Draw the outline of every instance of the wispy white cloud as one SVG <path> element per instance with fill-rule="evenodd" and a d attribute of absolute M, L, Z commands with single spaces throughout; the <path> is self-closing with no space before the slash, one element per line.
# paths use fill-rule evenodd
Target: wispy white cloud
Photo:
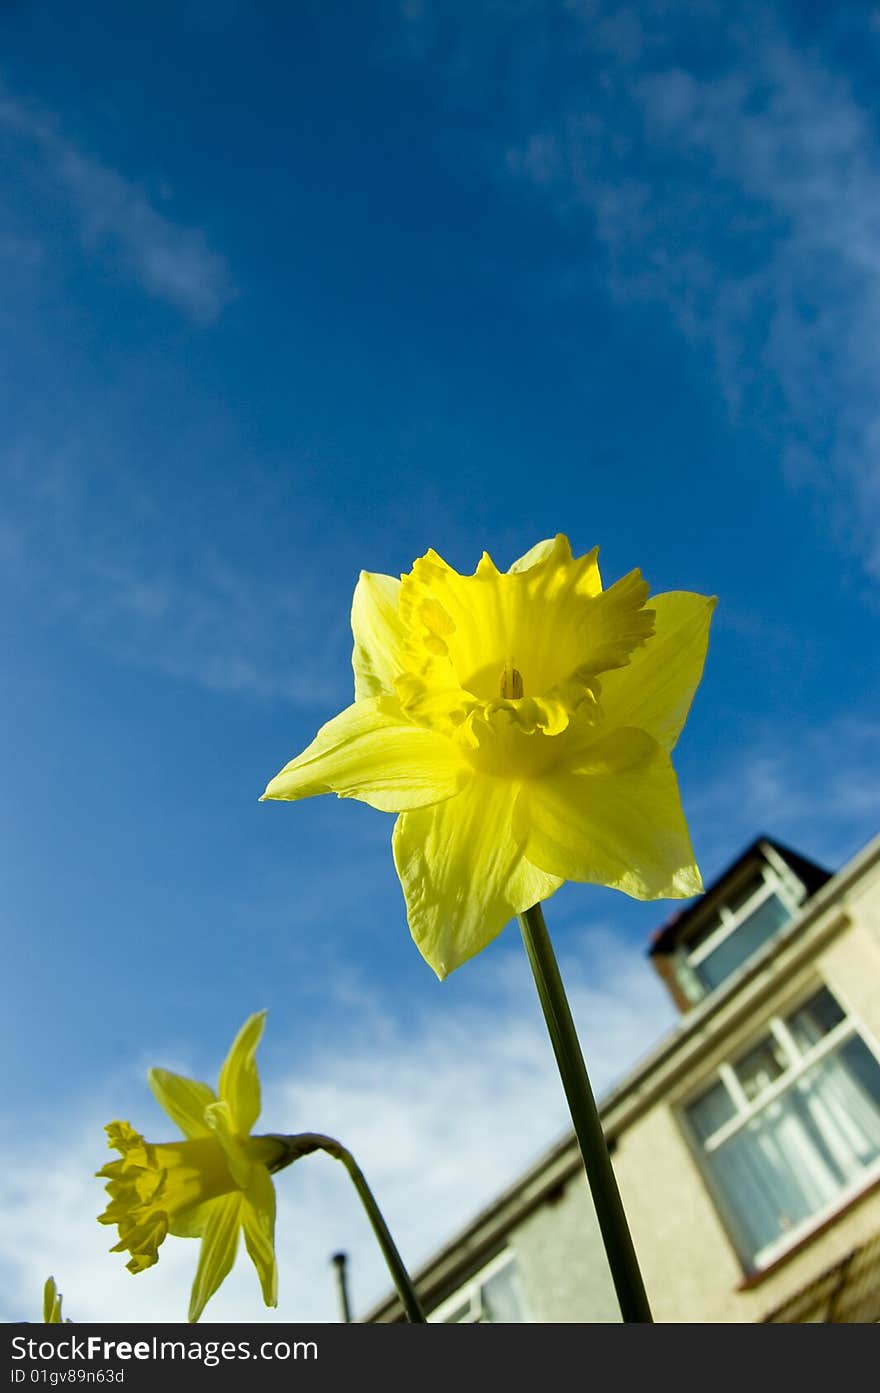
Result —
<path fill-rule="evenodd" d="M 155 670 L 213 691 L 265 698 L 278 697 L 295 704 L 331 706 L 345 682 L 346 666 L 335 663 L 348 638 L 346 616 L 329 616 L 319 635 L 315 620 L 322 599 L 301 575 L 280 586 L 275 572 L 261 573 L 256 566 L 233 568 L 197 544 L 195 574 L 183 571 L 174 556 L 151 566 L 141 558 L 89 557 L 60 598 L 60 611 L 72 617 L 87 637 L 128 665 Z"/>
<path fill-rule="evenodd" d="M 552 152 L 571 200 L 593 214 L 595 232 L 608 253 L 611 291 L 620 299 L 665 302 L 683 334 L 713 350 L 718 381 L 734 419 L 757 427 L 776 445 L 789 480 L 813 488 L 844 543 L 859 550 L 870 573 L 880 570 L 876 525 L 880 500 L 880 417 L 874 385 L 880 365 L 880 166 L 869 117 L 845 82 L 813 55 L 799 52 L 780 34 L 763 34 L 755 46 L 730 34 L 720 36 L 727 70 L 710 76 L 673 67 L 627 69 L 620 75 L 644 163 L 609 158 L 607 130 L 598 148 L 593 133 L 570 119 Z M 536 181 L 541 184 L 551 157 L 544 149 Z"/>
<path fill-rule="evenodd" d="M 599 281 L 618 302 L 662 304 L 685 339 L 712 354 L 719 389 L 735 421 L 765 436 L 791 483 L 810 489 L 823 516 L 873 576 L 880 573 L 877 520 L 880 509 L 880 416 L 876 386 L 880 364 L 880 157 L 873 111 L 827 51 L 808 47 L 785 32 L 783 15 L 763 6 L 736 6 L 736 13 L 708 2 L 677 14 L 664 3 L 639 5 L 573 0 L 564 4 L 501 2 L 486 9 L 420 1 L 397 7 L 386 48 L 396 61 L 424 63 L 435 81 L 445 82 L 457 112 L 472 115 L 481 151 L 496 177 L 530 190 L 565 227 L 581 250 L 560 267 L 557 242 L 546 274 L 561 296 Z M 866 44 L 877 45 L 871 11 L 851 7 L 842 18 Z"/>
<path fill-rule="evenodd" d="M 294 1068 L 279 1067 L 278 1023 L 270 1019 L 263 1051 L 277 1063 L 264 1071 L 264 1110 L 260 1125 L 267 1131 L 319 1130 L 339 1136 L 358 1157 L 407 1263 L 414 1268 L 559 1136 L 568 1124 L 564 1100 L 522 953 L 512 949 L 493 954 L 491 978 L 479 989 L 438 985 L 437 1005 L 414 1027 L 404 1028 L 395 1006 L 372 993 L 360 1010 L 352 1003 L 345 1030 Z M 101 1125 L 119 1113 L 148 1128 L 159 1116 L 141 1079 L 115 1079 L 105 1083 L 50 1129 L 0 1145 L 0 1307 L 3 1319 L 36 1319 L 41 1285 L 50 1271 L 56 1276 L 73 1320 L 179 1320 L 185 1310 L 197 1246 L 185 1240 L 166 1240 L 157 1268 L 130 1279 L 119 1256 L 106 1254 L 112 1235 L 94 1220 L 103 1192 L 91 1173 L 103 1162 Z M 358 1314 L 389 1289 L 389 1278 L 346 1174 L 329 1158 L 312 1156 L 278 1177 L 280 1304 L 277 1315 L 262 1308 L 254 1274 L 245 1256 L 206 1312 L 207 1321 L 339 1319 L 331 1256 L 338 1249 L 350 1253 L 352 1297 Z M 563 966 L 594 1084 L 599 1092 L 632 1064 L 668 1026 L 673 1012 L 642 953 L 626 946 L 603 928 L 567 935 Z M 189 1073 L 189 1062 L 159 1049 L 152 1059 Z"/>
<path fill-rule="evenodd" d="M 65 201 L 74 215 L 82 247 L 88 254 L 108 261 L 150 295 L 170 304 L 195 321 L 207 324 L 214 321 L 237 295 L 226 259 L 212 249 L 203 230 L 181 225 L 157 210 L 143 188 L 68 139 L 51 116 L 22 102 L 0 90 L 0 135 L 26 162 L 37 162 L 50 195 Z M 33 256 L 32 244 L 18 240 L 18 251 Z"/>
<path fill-rule="evenodd" d="M 743 66 L 718 78 L 701 78 L 677 68 L 645 76 L 635 88 L 645 119 L 660 147 L 688 162 L 708 161 L 711 175 L 722 192 L 735 188 L 743 200 L 728 251 L 745 248 L 748 269 L 740 273 L 728 263 L 691 279 L 704 300 L 690 321 L 694 331 L 714 343 L 720 376 L 730 402 L 740 416 L 761 406 L 776 413 L 775 427 L 784 432 L 783 464 L 791 476 L 809 483 L 829 500 L 842 482 L 850 493 L 836 519 L 843 535 L 862 546 L 869 570 L 880 570 L 876 531 L 880 493 L 880 422 L 875 384 L 880 361 L 880 156 L 869 116 L 846 83 L 815 56 L 799 52 L 781 36 L 772 34 Z M 682 287 L 689 282 L 687 257 L 697 254 L 685 235 L 678 277 Z M 749 241 L 759 229 L 766 238 L 759 259 L 749 255 Z M 686 304 L 683 290 L 672 288 L 679 310 Z M 861 525 L 850 509 L 854 498 L 864 515 Z M 684 220 L 674 219 L 675 231 L 684 232 Z"/>

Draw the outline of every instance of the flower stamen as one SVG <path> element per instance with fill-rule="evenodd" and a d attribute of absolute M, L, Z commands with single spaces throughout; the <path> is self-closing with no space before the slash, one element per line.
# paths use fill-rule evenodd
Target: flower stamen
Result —
<path fill-rule="evenodd" d="M 500 682 L 500 694 L 503 699 L 521 699 L 524 695 L 524 689 L 522 676 L 520 672 L 513 664 L 512 660 L 507 660 L 502 671 Z"/>

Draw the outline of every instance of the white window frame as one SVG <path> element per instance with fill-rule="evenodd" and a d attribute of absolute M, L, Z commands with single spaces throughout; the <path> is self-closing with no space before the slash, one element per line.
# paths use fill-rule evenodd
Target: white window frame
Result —
<path fill-rule="evenodd" d="M 471 1277 L 449 1297 L 437 1306 L 428 1316 L 429 1323 L 445 1323 L 451 1314 L 467 1303 L 468 1309 L 468 1318 L 455 1323 L 480 1323 L 483 1309 L 481 1291 L 486 1282 L 505 1268 L 516 1266 L 516 1254 L 509 1248 L 504 1250 Z M 521 1281 L 515 1272 L 518 1295 L 524 1322 L 528 1322 L 529 1318 Z"/>
<path fill-rule="evenodd" d="M 727 1199 L 704 1160 L 750 1122 L 779 1096 L 789 1090 L 807 1071 L 841 1046 L 847 1039 L 858 1036 L 880 1065 L 880 1046 L 849 1006 L 842 994 L 828 983 L 818 979 L 763 1022 L 761 1027 L 723 1063 L 701 1081 L 678 1106 L 679 1122 L 712 1194 L 723 1222 Z M 751 1255 L 739 1253 L 745 1268 L 750 1274 L 760 1272 L 814 1230 L 880 1177 L 879 1158 L 848 1185 L 842 1187 L 827 1204 Z M 752 1099 L 748 1099 L 735 1071 L 734 1064 L 745 1056 L 769 1034 L 773 1035 L 789 1061 L 789 1067 Z M 843 1019 L 818 1041 L 804 1051 L 797 1046 L 784 1019 L 794 1014 L 823 988 L 829 992 L 843 1013 Z M 697 1136 L 687 1115 L 688 1110 L 719 1080 L 724 1083 L 736 1109 L 735 1114 L 703 1141 Z"/>
<path fill-rule="evenodd" d="M 722 901 L 715 909 L 722 922 L 711 934 L 692 949 L 686 950 L 687 962 L 692 969 L 698 972 L 699 965 L 767 900 L 775 894 L 794 919 L 805 896 L 805 887 L 792 876 L 783 873 L 766 861 L 758 867 L 762 881 L 750 898 L 734 912 Z M 699 977 L 700 984 L 706 993 L 713 989 Z"/>

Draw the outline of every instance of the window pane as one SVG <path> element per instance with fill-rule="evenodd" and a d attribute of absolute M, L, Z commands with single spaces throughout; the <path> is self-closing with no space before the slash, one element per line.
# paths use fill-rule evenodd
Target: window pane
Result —
<path fill-rule="evenodd" d="M 880 1159 L 880 1065 L 859 1037 L 852 1037 L 772 1100 L 752 1120 L 706 1157 L 708 1172 L 739 1248 L 747 1261 L 797 1225 L 832 1203 L 842 1190 L 855 1183 Z"/>
<path fill-rule="evenodd" d="M 721 916 L 715 912 L 689 940 L 687 946 L 688 950 L 692 951 L 722 927 L 723 923 Z"/>
<path fill-rule="evenodd" d="M 444 1323 L 470 1323 L 473 1319 L 471 1312 L 470 1302 L 467 1302 L 456 1308 L 443 1318 Z"/>
<path fill-rule="evenodd" d="M 726 1122 L 735 1115 L 735 1105 L 724 1083 L 720 1081 L 687 1108 L 687 1114 L 694 1130 L 700 1141 L 705 1141 L 710 1137 Z"/>
<path fill-rule="evenodd" d="M 696 966 L 696 971 L 710 989 L 716 987 L 735 971 L 783 925 L 791 918 L 789 911 L 775 895 L 770 895 L 758 906 L 757 910 L 735 928 L 727 937 Z"/>
<path fill-rule="evenodd" d="M 779 1044 L 772 1035 L 768 1035 L 742 1057 L 734 1066 L 738 1078 L 749 1101 L 753 1100 L 784 1072 L 789 1063 L 786 1059 Z"/>
<path fill-rule="evenodd" d="M 484 1282 L 481 1289 L 483 1320 L 492 1323 L 511 1323 L 524 1321 L 523 1308 L 514 1263 L 510 1262 Z"/>
<path fill-rule="evenodd" d="M 740 909 L 760 890 L 765 889 L 766 883 L 762 874 L 758 873 L 751 876 L 736 893 L 732 894 L 725 899 L 726 906 L 735 913 Z"/>
<path fill-rule="evenodd" d="M 799 1048 L 805 1051 L 820 1040 L 845 1018 L 842 1009 L 829 991 L 823 987 L 818 993 L 788 1018 L 787 1024 Z"/>
<path fill-rule="evenodd" d="M 837 1052 L 844 1066 L 855 1082 L 865 1099 L 869 1100 L 880 1115 L 880 1064 L 860 1036 L 852 1036 Z"/>

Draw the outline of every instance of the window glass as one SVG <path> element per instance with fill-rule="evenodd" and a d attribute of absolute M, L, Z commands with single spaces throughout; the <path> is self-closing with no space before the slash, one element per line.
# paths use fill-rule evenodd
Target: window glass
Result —
<path fill-rule="evenodd" d="M 689 1119 L 699 1139 L 703 1142 L 736 1114 L 736 1108 L 729 1092 L 723 1083 L 719 1081 L 687 1109 Z"/>
<path fill-rule="evenodd" d="M 695 934 L 688 940 L 687 948 L 690 953 L 720 929 L 723 925 L 723 921 L 719 913 L 713 913 L 703 924 Z"/>
<path fill-rule="evenodd" d="M 472 1320 L 470 1303 L 466 1302 L 457 1307 L 443 1318 L 444 1323 L 466 1323 Z"/>
<path fill-rule="evenodd" d="M 695 966 L 696 971 L 707 987 L 711 989 L 717 986 L 734 972 L 784 924 L 791 918 L 790 913 L 776 895 L 771 894 L 740 924 Z"/>
<path fill-rule="evenodd" d="M 738 1060 L 734 1067 L 738 1079 L 748 1100 L 752 1101 L 783 1073 L 789 1062 L 786 1058 L 777 1040 L 772 1035 L 768 1035 Z"/>
<path fill-rule="evenodd" d="M 837 1002 L 827 988 L 823 988 L 789 1017 L 787 1023 L 789 1029 L 799 1048 L 804 1052 L 814 1045 L 844 1019 L 844 1013 Z"/>
<path fill-rule="evenodd" d="M 856 1035 L 847 1041 L 839 1052 L 842 1061 L 850 1075 L 855 1082 L 863 1100 L 862 1106 L 869 1100 L 880 1114 L 880 1067 L 876 1058 L 861 1038 Z"/>
<path fill-rule="evenodd" d="M 505 1323 L 522 1322 L 524 1318 L 514 1263 L 511 1262 L 487 1279 L 481 1287 L 482 1320 L 494 1323 Z"/>
<path fill-rule="evenodd" d="M 751 875 L 738 890 L 726 897 L 725 903 L 732 912 L 736 913 L 760 890 L 764 889 L 767 884 L 761 872 Z"/>
<path fill-rule="evenodd" d="M 445 1323 L 523 1323 L 527 1320 L 526 1308 L 518 1275 L 515 1256 L 507 1250 L 491 1262 L 431 1314 L 430 1320 Z"/>

